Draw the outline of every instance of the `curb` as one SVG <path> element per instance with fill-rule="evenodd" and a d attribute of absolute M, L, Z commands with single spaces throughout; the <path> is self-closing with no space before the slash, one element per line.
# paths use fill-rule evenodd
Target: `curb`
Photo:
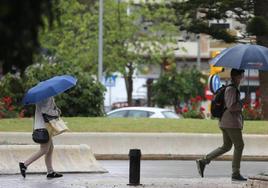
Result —
<path fill-rule="evenodd" d="M 219 134 L 203 134 L 181 133 L 102 133 L 87 132 L 85 133 L 68 133 L 57 136 L 53 140 L 55 145 L 74 145 L 85 144 L 91 147 L 93 152 L 97 159 L 102 160 L 123 160 L 128 159 L 128 150 L 137 148 L 141 150 L 144 160 L 150 159 L 153 160 L 194 160 L 201 157 L 222 145 L 222 136 Z M 243 160 L 252 161 L 268 161 L 268 147 L 261 147 L 267 145 L 268 141 L 268 135 L 244 135 L 245 146 L 243 153 Z M 32 145 L 31 133 L 27 132 L 0 132 L 0 145 Z M 233 152 L 233 149 L 217 159 L 221 160 L 231 160 Z"/>
<path fill-rule="evenodd" d="M 162 154 L 142 154 L 141 159 L 142 160 L 195 160 L 204 157 L 204 155 L 180 155 Z M 98 160 L 129 160 L 129 156 L 128 155 L 120 154 L 95 154 L 95 158 Z M 248 156 L 244 155 L 246 156 L 242 156 L 242 161 L 268 161 L 268 156 Z M 232 161 L 233 156 L 231 155 L 223 155 L 213 160 L 226 161 Z"/>

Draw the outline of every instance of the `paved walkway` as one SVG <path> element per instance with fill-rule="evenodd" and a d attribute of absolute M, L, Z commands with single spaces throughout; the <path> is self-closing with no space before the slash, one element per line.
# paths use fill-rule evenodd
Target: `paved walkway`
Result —
<path fill-rule="evenodd" d="M 28 175 L 25 180 L 20 175 L 0 176 L 0 188 L 50 188 L 123 188 L 132 187 L 127 185 L 128 181 L 128 177 L 120 176 L 114 176 L 110 174 L 65 174 L 63 178 L 48 180 L 46 179 L 45 175 Z M 136 187 L 155 188 L 218 188 L 243 188 L 250 187 L 243 183 L 239 183 L 233 182 L 228 178 L 145 178 L 141 178 L 142 185 Z"/>
<path fill-rule="evenodd" d="M 251 183 L 241 182 L 232 182 L 228 174 L 230 169 L 226 169 L 230 162 L 225 161 L 219 162 L 215 162 L 213 166 L 208 167 L 205 178 L 200 178 L 196 170 L 194 161 L 142 161 L 141 166 L 141 177 L 140 181 L 142 185 L 137 187 L 144 188 L 218 188 L 254 188 L 247 185 Z M 24 179 L 19 175 L 0 175 L 0 188 L 68 188 L 128 188 L 132 186 L 127 186 L 129 181 L 128 176 L 129 172 L 129 161 L 100 161 L 103 167 L 107 169 L 109 173 L 98 174 L 94 173 L 71 173 L 67 174 L 65 173 L 63 178 L 48 180 L 44 174 L 27 174 L 26 179 Z"/>

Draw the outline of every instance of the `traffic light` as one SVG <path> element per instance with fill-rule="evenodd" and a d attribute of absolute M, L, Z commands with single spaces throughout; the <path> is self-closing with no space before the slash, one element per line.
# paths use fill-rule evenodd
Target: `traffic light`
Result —
<path fill-rule="evenodd" d="M 220 73 L 224 71 L 224 67 L 216 67 L 212 65 L 210 65 L 210 75 L 212 75 Z"/>
<path fill-rule="evenodd" d="M 224 67 L 216 67 L 212 65 L 210 65 L 210 75 L 212 75 L 220 73 L 224 71 Z M 220 51 L 216 50 L 218 51 L 211 51 L 211 58 L 213 58 L 217 56 L 219 53 L 220 55 Z"/>

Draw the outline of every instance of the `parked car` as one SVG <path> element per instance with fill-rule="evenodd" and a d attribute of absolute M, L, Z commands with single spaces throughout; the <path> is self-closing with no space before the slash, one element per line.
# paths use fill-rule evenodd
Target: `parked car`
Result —
<path fill-rule="evenodd" d="M 177 118 L 178 120 L 179 116 L 177 114 L 170 110 L 161 108 L 149 107 L 124 107 L 119 109 L 113 110 L 107 113 L 107 117 L 112 118 L 121 118 L 125 117 L 142 118 Z"/>

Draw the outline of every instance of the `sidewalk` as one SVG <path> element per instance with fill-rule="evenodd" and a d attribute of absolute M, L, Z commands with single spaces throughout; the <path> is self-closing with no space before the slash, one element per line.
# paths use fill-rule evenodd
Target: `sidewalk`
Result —
<path fill-rule="evenodd" d="M 128 186 L 128 177 L 119 176 L 115 176 L 107 174 L 64 174 L 63 178 L 48 180 L 46 179 L 45 175 L 28 175 L 25 180 L 20 175 L 6 176 L 0 176 L 0 188 L 49 188 L 112 188 L 130 188 L 134 186 L 132 186 Z M 231 182 L 230 178 L 141 178 L 142 186 L 136 186 L 134 187 L 141 188 L 251 188 L 245 183 L 235 182 Z"/>

